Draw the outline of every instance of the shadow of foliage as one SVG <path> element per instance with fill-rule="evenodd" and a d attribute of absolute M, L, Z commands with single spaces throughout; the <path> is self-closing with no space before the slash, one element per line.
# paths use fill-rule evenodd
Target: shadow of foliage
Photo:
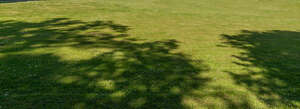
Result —
<path fill-rule="evenodd" d="M 300 32 L 275 30 L 263 32 L 251 31 L 244 30 L 241 34 L 235 35 L 222 35 L 225 40 L 225 44 L 245 51 L 240 54 L 233 56 L 241 61 L 234 63 L 238 65 L 243 66 L 247 73 L 239 72 L 229 72 L 239 85 L 241 85 L 245 87 L 256 94 L 258 98 L 270 107 L 299 108 L 300 96 Z M 259 69 L 252 69 L 257 68 Z"/>
<path fill-rule="evenodd" d="M 78 20 L 72 20 L 65 18 L 56 18 L 36 23 L 31 22 L 9 21 L 0 21 L 0 80 L 0 97 L 1 101 L 0 105 L 5 108 L 15 109 L 22 108 L 41 108 L 45 109 L 62 108 L 90 109 L 103 108 L 188 108 L 182 102 L 184 96 L 188 96 L 193 89 L 201 88 L 210 79 L 199 76 L 201 72 L 209 69 L 200 62 L 193 63 L 185 54 L 173 52 L 178 46 L 179 42 L 175 40 L 155 41 L 151 42 L 134 38 L 130 38 L 127 32 L 130 28 L 110 21 L 103 21 L 85 22 Z"/>

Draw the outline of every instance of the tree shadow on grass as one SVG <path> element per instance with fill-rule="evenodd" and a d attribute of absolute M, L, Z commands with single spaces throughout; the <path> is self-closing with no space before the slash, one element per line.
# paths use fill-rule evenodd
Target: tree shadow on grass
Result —
<path fill-rule="evenodd" d="M 0 0 L 0 3 L 11 3 L 22 2 L 35 1 L 40 1 L 38 0 Z"/>
<path fill-rule="evenodd" d="M 1 101 L 0 105 L 5 108 L 15 109 L 20 108 L 41 108 L 45 109 L 62 108 L 90 109 L 101 108 L 182 108 L 188 108 L 183 103 L 183 96 L 192 96 L 191 91 L 202 87 L 210 80 L 201 76 L 198 74 L 209 69 L 200 62 L 193 63 L 185 54 L 173 52 L 178 46 L 179 42 L 175 40 L 155 41 L 151 42 L 134 38 L 130 38 L 127 32 L 129 27 L 117 24 L 110 21 L 104 21 L 86 22 L 64 18 L 57 18 L 37 23 L 14 21 L 0 21 L 0 80 L 0 97 Z"/>
<path fill-rule="evenodd" d="M 243 66 L 247 73 L 237 72 L 228 72 L 235 79 L 238 84 L 243 86 L 255 93 L 260 100 L 270 107 L 296 108 L 300 108 L 300 32 L 275 30 L 263 32 L 252 31 L 248 31 L 244 30 L 241 34 L 235 35 L 223 35 L 224 39 L 226 40 L 225 44 L 229 45 L 236 48 L 244 50 L 240 55 L 232 56 L 240 60 L 240 62 L 234 62 L 238 65 Z M 259 68 L 255 69 L 252 68 Z"/>

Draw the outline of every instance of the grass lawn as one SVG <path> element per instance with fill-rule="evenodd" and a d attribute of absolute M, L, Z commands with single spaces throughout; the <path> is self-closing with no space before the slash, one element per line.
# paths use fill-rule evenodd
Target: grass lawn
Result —
<path fill-rule="evenodd" d="M 122 109 L 129 108 L 172 109 L 300 109 L 300 0 L 294 0 L 0 0 L 0 109 Z"/>

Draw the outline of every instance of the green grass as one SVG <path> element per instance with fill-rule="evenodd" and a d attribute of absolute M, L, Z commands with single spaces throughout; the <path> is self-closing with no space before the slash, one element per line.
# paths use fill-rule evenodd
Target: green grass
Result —
<path fill-rule="evenodd" d="M 295 109 L 300 108 L 300 28 L 300 0 L 294 0 L 45 0 L 35 1 L 27 0 L 0 0 L 0 109 L 66 109 L 131 108 L 210 109 L 285 109 L 290 108 Z"/>

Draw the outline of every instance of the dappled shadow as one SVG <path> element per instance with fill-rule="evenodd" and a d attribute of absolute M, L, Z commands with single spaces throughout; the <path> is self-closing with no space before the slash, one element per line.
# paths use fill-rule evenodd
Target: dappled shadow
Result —
<path fill-rule="evenodd" d="M 0 3 L 11 3 L 22 2 L 35 1 L 40 1 L 38 0 L 0 0 Z"/>
<path fill-rule="evenodd" d="M 195 89 L 203 87 L 209 79 L 200 76 L 199 73 L 209 69 L 199 61 L 193 63 L 185 54 L 173 52 L 177 48 L 179 42 L 175 40 L 155 41 L 150 42 L 145 40 L 131 38 L 127 33 L 129 27 L 117 24 L 111 21 L 104 21 L 86 22 L 64 18 L 57 18 L 37 23 L 14 21 L 0 21 L 0 89 L 1 106 L 5 108 L 47 108 L 51 109 L 56 108 L 75 108 L 79 109 L 112 108 L 187 108 L 183 103 L 183 96 L 192 96 L 191 91 Z"/>
<path fill-rule="evenodd" d="M 244 51 L 238 55 L 232 56 L 240 60 L 234 63 L 240 66 L 243 66 L 246 72 L 228 72 L 235 79 L 236 83 L 245 87 L 249 90 L 255 93 L 260 100 L 264 103 L 271 107 L 299 108 L 300 106 L 299 101 L 300 103 L 300 32 L 290 31 L 284 31 L 276 30 L 263 32 L 253 31 L 248 31 L 244 30 L 241 34 L 235 35 L 223 35 L 226 44 Z"/>

